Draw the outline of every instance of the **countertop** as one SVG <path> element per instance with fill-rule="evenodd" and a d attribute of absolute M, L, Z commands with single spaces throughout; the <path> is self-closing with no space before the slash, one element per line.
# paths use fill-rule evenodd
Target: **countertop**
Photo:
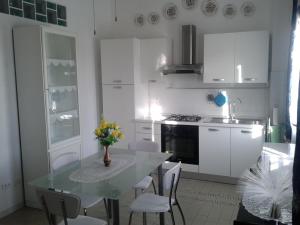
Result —
<path fill-rule="evenodd" d="M 213 127 L 217 127 L 236 128 L 262 128 L 266 125 L 262 124 L 236 124 L 216 123 L 212 123 L 207 121 L 211 120 L 209 119 L 216 116 L 200 116 L 203 118 L 198 122 L 187 122 L 169 121 L 165 121 L 166 117 L 161 117 L 157 119 L 153 119 L 149 117 L 135 119 L 135 122 L 147 123 L 162 124 L 181 125 L 192 125 L 196 126 Z M 261 118 L 255 118 L 243 117 L 246 119 L 260 120 L 265 121 L 265 119 Z"/>

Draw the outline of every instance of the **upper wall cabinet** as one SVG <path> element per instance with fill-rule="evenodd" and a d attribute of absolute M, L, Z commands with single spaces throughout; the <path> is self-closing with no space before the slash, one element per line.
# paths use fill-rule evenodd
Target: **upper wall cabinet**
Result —
<path fill-rule="evenodd" d="M 168 65 L 172 63 L 171 56 L 172 58 L 171 49 L 171 42 L 169 39 L 163 38 L 157 38 L 153 39 L 146 39 L 140 40 L 141 71 L 142 77 L 142 82 L 157 82 L 161 80 L 160 68 L 166 65 Z"/>
<path fill-rule="evenodd" d="M 209 34 L 204 36 L 204 83 L 268 83 L 269 47 L 269 33 L 266 31 L 253 31 L 249 32 L 232 33 L 220 34 Z"/>
<path fill-rule="evenodd" d="M 238 83 L 268 83 L 269 47 L 269 33 L 266 31 L 258 31 L 256 32 L 242 32 L 236 34 L 236 43 L 235 72 L 235 81 Z"/>
<path fill-rule="evenodd" d="M 204 54 L 204 83 L 234 83 L 234 60 L 235 56 L 234 51 L 234 47 L 235 43 L 234 40 L 235 34 L 213 34 L 205 35 Z"/>
<path fill-rule="evenodd" d="M 102 76 L 102 84 L 134 84 L 139 70 L 138 66 L 139 54 L 139 40 L 135 39 L 111 39 L 107 40 L 101 40 L 101 54 Z"/>

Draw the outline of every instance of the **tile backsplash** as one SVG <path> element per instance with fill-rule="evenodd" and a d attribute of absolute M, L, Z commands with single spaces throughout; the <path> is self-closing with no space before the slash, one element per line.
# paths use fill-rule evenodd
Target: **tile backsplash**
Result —
<path fill-rule="evenodd" d="M 34 20 L 42 22 L 47 23 L 63 26 L 67 26 L 67 11 L 65 6 L 61 5 L 51 2 L 43 0 L 0 0 L 0 13 L 3 13 Z"/>

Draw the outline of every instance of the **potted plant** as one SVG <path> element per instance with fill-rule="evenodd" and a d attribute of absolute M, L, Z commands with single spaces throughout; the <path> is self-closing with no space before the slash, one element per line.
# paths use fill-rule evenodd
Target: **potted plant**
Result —
<path fill-rule="evenodd" d="M 103 156 L 104 165 L 107 167 L 109 167 L 111 162 L 111 159 L 108 148 L 112 145 L 118 142 L 119 140 L 124 138 L 124 136 L 120 129 L 120 127 L 115 123 L 110 123 L 106 121 L 103 119 L 101 119 L 100 125 L 95 130 L 96 139 L 98 139 L 103 147 L 104 149 L 104 158 Z"/>

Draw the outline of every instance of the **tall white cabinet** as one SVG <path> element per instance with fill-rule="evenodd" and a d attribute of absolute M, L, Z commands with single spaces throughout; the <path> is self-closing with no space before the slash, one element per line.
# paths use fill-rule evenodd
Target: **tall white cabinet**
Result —
<path fill-rule="evenodd" d="M 112 121 L 118 123 L 125 136 L 124 139 L 114 145 L 114 147 L 127 148 L 129 143 L 135 140 L 135 126 L 134 119 L 140 115 L 147 107 L 147 92 L 140 80 L 140 41 L 137 39 L 131 38 L 133 39 L 113 39 L 101 40 L 101 56 L 102 78 L 103 102 L 103 115 L 106 120 Z"/>
<path fill-rule="evenodd" d="M 53 164 L 62 161 L 69 161 L 71 157 L 75 160 L 81 158 L 81 145 L 78 94 L 77 73 L 76 44 L 76 40 L 75 36 L 40 26 L 30 26 L 26 27 L 17 27 L 13 29 L 16 69 L 16 73 L 21 143 L 26 205 L 36 207 L 38 207 L 34 190 L 28 183 L 34 179 L 49 173 Z"/>

